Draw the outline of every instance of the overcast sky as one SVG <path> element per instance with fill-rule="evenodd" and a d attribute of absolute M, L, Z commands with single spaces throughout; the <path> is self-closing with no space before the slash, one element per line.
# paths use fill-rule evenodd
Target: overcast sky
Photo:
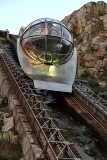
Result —
<path fill-rule="evenodd" d="M 63 19 L 66 16 L 70 14 L 75 10 L 79 9 L 81 7 L 85 4 L 91 1 L 92 0 L 0 0 L 0 30 L 3 30 L 7 29 L 9 30 L 11 34 L 18 34 L 21 26 L 22 26 L 26 27 L 29 23 L 39 18 L 43 18 L 46 17 L 58 19 L 59 21 Z M 105 0 L 103 1 L 107 3 L 107 0 Z M 99 0 L 95 0 L 96 3 Z"/>

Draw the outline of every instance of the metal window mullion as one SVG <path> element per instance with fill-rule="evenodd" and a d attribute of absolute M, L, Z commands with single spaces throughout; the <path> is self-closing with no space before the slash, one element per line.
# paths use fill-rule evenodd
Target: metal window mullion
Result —
<path fill-rule="evenodd" d="M 48 33 L 47 28 L 47 22 L 45 18 L 45 44 L 46 56 L 47 54 L 47 31 Z M 45 55 L 44 54 L 44 56 L 45 56 Z"/>

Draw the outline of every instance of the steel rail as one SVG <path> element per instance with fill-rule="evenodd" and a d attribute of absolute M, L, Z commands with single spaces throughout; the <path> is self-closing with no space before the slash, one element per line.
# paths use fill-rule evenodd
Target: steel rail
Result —
<path fill-rule="evenodd" d="M 96 94 L 88 87 L 84 85 L 78 81 L 75 81 L 74 85 L 73 86 L 76 92 L 77 91 L 78 92 L 83 96 L 91 103 L 93 104 L 94 101 L 94 106 L 102 112 L 107 116 L 107 100 L 104 99 Z"/>
<path fill-rule="evenodd" d="M 101 126 L 107 133 L 107 127 L 96 117 L 87 109 L 88 108 L 84 106 L 79 103 L 76 99 L 77 98 L 72 97 L 73 100 L 79 105 L 81 109 L 87 112 L 88 112 L 88 114 Z"/>
<path fill-rule="evenodd" d="M 0 45 L 4 52 L 0 56 L 0 60 L 8 75 L 11 85 L 14 85 L 13 89 L 18 97 L 20 101 L 23 106 L 23 108 L 32 125 L 36 136 L 38 135 L 38 138 L 41 145 L 43 149 L 43 153 L 45 153 L 46 152 L 48 159 L 53 159 L 51 160 L 57 159 L 55 160 L 64 159 L 78 159 L 77 157 L 72 150 L 72 144 L 66 141 L 59 129 L 54 122 L 54 121 L 50 116 L 48 112 L 49 112 L 44 106 L 43 102 L 41 102 L 40 97 L 39 97 L 35 94 L 34 93 L 29 85 L 23 75 L 24 73 L 20 71 L 19 70 L 17 64 L 14 60 L 11 55 L 5 48 L 5 45 L 4 47 L 2 43 L 1 45 Z M 25 84 L 26 82 L 26 86 Z M 51 127 L 51 131 L 50 129 Z"/>
<path fill-rule="evenodd" d="M 95 102 L 93 97 L 92 99 L 92 93 L 90 96 L 88 92 L 87 94 L 85 90 L 85 93 L 84 90 L 81 86 L 81 88 L 77 86 L 79 85 L 74 84 L 73 89 L 74 87 L 74 95 L 86 104 L 88 107 L 89 108 L 99 117 L 106 123 L 107 123 L 107 107 L 103 105 L 100 105 L 100 102 L 98 106 L 96 103 L 96 99 Z"/>

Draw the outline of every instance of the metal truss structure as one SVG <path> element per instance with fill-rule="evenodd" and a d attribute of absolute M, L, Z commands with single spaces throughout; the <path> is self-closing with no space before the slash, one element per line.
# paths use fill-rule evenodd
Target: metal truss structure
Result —
<path fill-rule="evenodd" d="M 34 93 L 34 91 L 31 86 L 32 86 L 32 82 L 24 73 L 19 67 L 16 61 L 13 59 L 12 54 L 9 50 L 5 48 L 5 44 L 3 48 L 3 45 L 1 41 L 0 47 L 2 51 L 0 55 L 0 61 L 6 73 L 11 84 L 12 88 L 14 92 L 17 96 L 19 100 L 23 107 L 23 109 L 33 128 L 35 134 L 43 150 L 40 156 L 41 158 L 42 154 L 46 154 L 47 159 L 56 160 L 78 160 L 81 158 L 77 158 L 77 154 L 79 155 L 75 148 L 74 144 L 69 142 L 65 140 L 63 132 L 60 128 L 57 127 L 57 124 L 51 115 L 51 114 L 45 103 L 42 101 L 40 96 Z"/>
<path fill-rule="evenodd" d="M 74 85 L 73 86 L 74 91 L 75 95 L 85 103 L 89 107 L 96 113 L 98 114 L 103 121 L 107 122 L 107 100 L 104 99 L 100 97 L 96 94 L 88 87 L 84 85 L 80 82 L 79 81 L 75 81 Z"/>

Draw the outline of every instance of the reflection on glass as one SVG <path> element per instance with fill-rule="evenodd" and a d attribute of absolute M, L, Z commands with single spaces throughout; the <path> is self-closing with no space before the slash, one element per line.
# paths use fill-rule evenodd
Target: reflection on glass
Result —
<path fill-rule="evenodd" d="M 28 37 L 29 37 L 29 30 L 27 30 L 23 36 L 24 39 Z"/>
<path fill-rule="evenodd" d="M 65 54 L 69 53 L 70 48 L 71 44 L 70 42 L 64 39 L 62 41 L 62 45 L 60 54 L 61 54 L 65 55 L 63 54 L 67 55 Z"/>
<path fill-rule="evenodd" d="M 71 41 L 71 35 L 65 27 L 62 27 L 63 37 L 65 39 Z"/>
<path fill-rule="evenodd" d="M 38 24 L 30 28 L 30 36 L 39 35 L 45 35 L 45 23 L 40 23 L 42 24 Z"/>
<path fill-rule="evenodd" d="M 56 23 L 48 22 L 47 25 L 48 34 L 54 36 L 62 37 L 61 36 L 61 25 Z"/>
<path fill-rule="evenodd" d="M 30 57 L 36 61 L 38 60 L 39 61 L 42 63 L 51 65 L 54 64 L 61 64 L 65 63 L 71 58 L 73 50 L 73 40 L 70 33 L 69 32 L 65 26 L 61 23 L 59 21 L 48 18 L 42 18 L 31 23 L 27 29 L 24 33 L 21 38 L 21 43 L 23 51 Z"/>

